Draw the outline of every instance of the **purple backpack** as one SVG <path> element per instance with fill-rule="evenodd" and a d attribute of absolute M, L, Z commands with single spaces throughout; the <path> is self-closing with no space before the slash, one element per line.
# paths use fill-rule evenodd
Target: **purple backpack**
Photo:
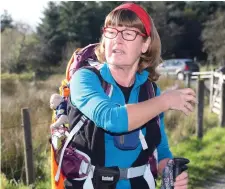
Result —
<path fill-rule="evenodd" d="M 94 52 L 95 48 L 97 47 L 98 43 L 94 44 L 91 44 L 87 46 L 82 49 L 77 49 L 72 56 L 69 62 L 68 63 L 66 73 L 66 78 L 68 82 L 69 82 L 72 76 L 75 72 L 76 71 L 81 68 L 87 66 L 95 66 L 99 64 L 97 61 L 97 58 Z"/>
<path fill-rule="evenodd" d="M 79 126 L 73 129 L 69 123 L 69 127 L 66 131 L 70 134 L 64 137 L 63 136 L 63 141 L 59 141 L 62 143 L 59 149 L 55 150 L 53 147 L 54 151 L 55 158 L 58 163 L 58 168 L 57 172 L 55 176 L 55 181 L 58 181 L 61 173 L 67 178 L 75 178 L 84 177 L 87 175 L 81 174 L 79 177 L 79 169 L 82 161 L 86 162 L 86 163 L 90 161 L 89 157 L 82 155 L 78 151 L 75 147 L 71 147 L 70 142 L 73 137 L 79 130 Z M 93 71 L 99 78 L 102 84 L 102 86 L 107 95 L 109 94 L 111 85 L 108 84 L 102 79 L 98 70 L 101 65 L 98 61 L 94 51 L 98 43 L 94 44 L 91 44 L 81 49 L 77 49 L 73 54 L 67 65 L 66 74 L 66 79 L 64 79 L 60 88 L 60 93 L 68 102 L 70 93 L 69 87 L 69 83 L 72 76 L 78 69 L 82 68 L 86 68 Z M 83 119 L 88 119 L 84 116 L 82 116 Z"/>

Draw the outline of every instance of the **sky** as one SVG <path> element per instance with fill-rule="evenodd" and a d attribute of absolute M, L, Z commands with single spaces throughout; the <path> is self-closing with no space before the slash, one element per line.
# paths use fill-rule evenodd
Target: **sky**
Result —
<path fill-rule="evenodd" d="M 33 28 L 35 28 L 38 24 L 40 22 L 40 18 L 44 16 L 43 15 L 42 13 L 45 7 L 46 9 L 48 0 L 31 0 L 27 1 L 23 0 L 1 0 L 0 5 L 0 14 L 3 15 L 1 14 L 5 11 L 3 10 L 7 10 L 10 15 L 11 15 L 13 20 L 16 21 L 21 21 L 27 23 Z"/>

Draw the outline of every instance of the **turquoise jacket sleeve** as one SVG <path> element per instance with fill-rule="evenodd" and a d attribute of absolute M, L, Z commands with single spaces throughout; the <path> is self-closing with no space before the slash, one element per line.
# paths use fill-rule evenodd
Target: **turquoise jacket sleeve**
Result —
<path fill-rule="evenodd" d="M 74 105 L 85 115 L 90 119 L 99 127 L 110 132 L 118 133 L 127 132 L 128 130 L 128 119 L 127 110 L 124 105 L 120 105 L 111 101 L 110 99 L 105 93 L 101 85 L 100 81 L 98 77 L 95 73 L 90 70 L 86 69 L 81 69 L 76 71 L 73 76 L 70 83 L 71 96 L 71 100 Z"/>
<path fill-rule="evenodd" d="M 160 117 L 160 127 L 161 137 L 161 141 L 157 148 L 158 154 L 158 162 L 162 160 L 163 159 L 168 158 L 172 159 L 173 157 L 173 156 L 169 148 L 167 136 L 165 132 L 164 117 L 164 113 L 161 113 L 159 117 Z M 161 92 L 160 93 L 160 88 L 157 88 L 156 96 L 159 96 Z"/>

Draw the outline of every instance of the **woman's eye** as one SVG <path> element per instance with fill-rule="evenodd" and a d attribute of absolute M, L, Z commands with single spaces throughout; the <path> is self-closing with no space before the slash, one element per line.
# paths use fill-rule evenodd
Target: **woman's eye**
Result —
<path fill-rule="evenodd" d="M 135 35 L 133 31 L 125 31 L 124 34 L 128 36 L 133 35 Z"/>
<path fill-rule="evenodd" d="M 115 31 L 109 31 L 108 29 L 107 33 L 110 34 L 115 34 Z"/>
<path fill-rule="evenodd" d="M 132 35 L 129 33 L 125 33 L 125 35 Z"/>

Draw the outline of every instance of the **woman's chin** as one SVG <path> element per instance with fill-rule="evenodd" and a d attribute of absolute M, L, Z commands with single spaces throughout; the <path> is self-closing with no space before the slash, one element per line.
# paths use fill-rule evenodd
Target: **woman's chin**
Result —
<path fill-rule="evenodd" d="M 122 65 L 126 64 L 127 61 L 125 59 L 119 58 L 114 58 L 116 59 L 111 59 L 108 63 L 112 65 L 119 66 L 124 66 Z"/>
<path fill-rule="evenodd" d="M 118 62 L 113 62 L 109 63 L 110 65 L 115 66 L 124 66 L 124 64 L 125 63 L 121 62 L 116 61 Z"/>

